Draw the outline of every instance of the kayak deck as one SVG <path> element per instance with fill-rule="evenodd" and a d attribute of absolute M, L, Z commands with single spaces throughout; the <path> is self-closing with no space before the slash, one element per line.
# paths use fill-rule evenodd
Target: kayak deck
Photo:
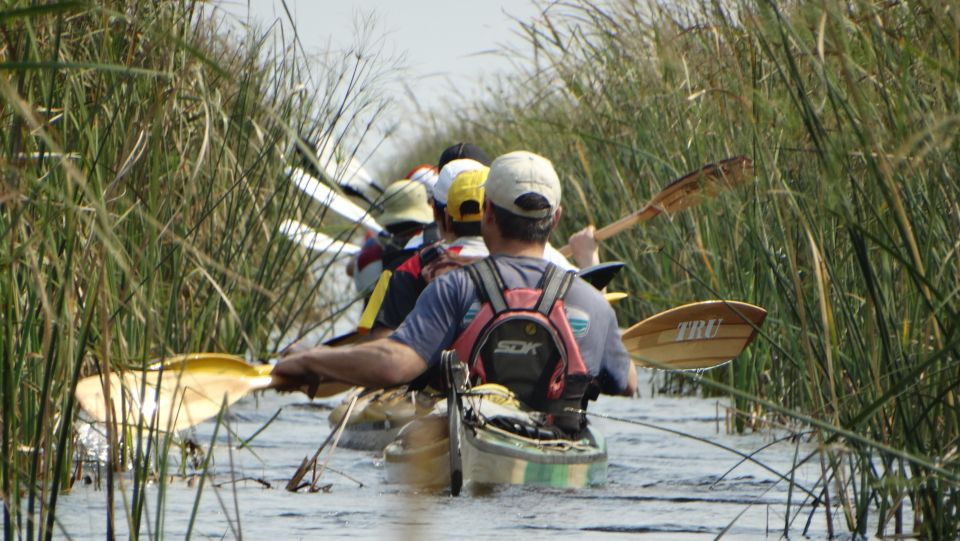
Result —
<path fill-rule="evenodd" d="M 578 440 L 527 440 L 504 430 L 489 426 L 477 429 L 465 428 L 461 444 L 465 479 L 479 484 L 514 484 L 563 488 L 580 488 L 605 485 L 607 480 L 607 454 L 604 440 L 597 433 L 590 433 L 589 437 Z"/>
<path fill-rule="evenodd" d="M 398 436 L 401 429 L 409 422 L 428 413 L 434 404 L 419 393 L 409 391 L 404 387 L 370 392 L 360 395 L 344 427 L 339 444 L 341 447 L 356 450 L 381 451 Z M 330 413 L 329 422 L 332 427 L 338 426 L 342 421 L 353 395 L 349 395 Z"/>
<path fill-rule="evenodd" d="M 599 433 L 588 428 L 586 436 L 578 440 L 533 438 L 514 433 L 491 424 L 477 424 L 465 422 L 460 424 L 463 482 L 478 485 L 510 484 L 560 488 L 580 488 L 606 485 L 608 460 L 605 441 Z M 409 484 L 423 486 L 444 486 L 450 483 L 449 446 L 446 415 L 432 415 L 412 421 L 401 432 L 400 436 L 385 448 L 384 457 L 387 481 L 393 484 Z"/>

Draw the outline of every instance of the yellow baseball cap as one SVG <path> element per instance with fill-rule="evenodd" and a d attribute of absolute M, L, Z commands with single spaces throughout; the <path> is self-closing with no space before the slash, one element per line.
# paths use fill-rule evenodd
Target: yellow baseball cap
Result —
<path fill-rule="evenodd" d="M 484 187 L 489 171 L 488 167 L 483 166 L 479 169 L 462 172 L 455 177 L 448 190 L 446 211 L 454 222 L 477 222 L 481 220 L 484 195 Z M 464 205 L 469 202 L 476 205 Z"/>
<path fill-rule="evenodd" d="M 380 224 L 387 226 L 404 222 L 414 222 L 427 225 L 433 221 L 433 211 L 429 203 L 425 186 L 421 182 L 409 180 L 399 180 L 390 184 L 385 190 L 379 201 L 384 211 L 377 219 Z"/>

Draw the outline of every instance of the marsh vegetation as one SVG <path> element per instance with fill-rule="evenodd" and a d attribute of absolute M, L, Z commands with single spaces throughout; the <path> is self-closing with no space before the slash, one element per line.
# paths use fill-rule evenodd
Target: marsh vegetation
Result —
<path fill-rule="evenodd" d="M 553 4 L 540 22 L 523 25 L 530 46 L 528 71 L 502 87 L 502 95 L 449 122 L 441 138 L 483 141 L 496 153 L 521 147 L 552 157 L 565 181 L 566 234 L 587 223 L 603 226 L 636 209 L 671 180 L 706 163 L 741 153 L 753 157 L 758 171 L 755 184 L 666 219 L 658 218 L 602 244 L 602 258 L 627 261 L 630 275 L 616 285 L 632 293 L 620 308 L 620 317 L 631 322 L 683 301 L 729 297 L 765 306 L 770 314 L 758 344 L 704 384 L 732 397 L 741 413 L 736 428 L 746 431 L 758 417 L 814 428 L 815 455 L 800 458 L 823 464 L 818 501 L 835 512 L 832 528 L 866 535 L 914 532 L 928 538 L 953 537 L 957 529 L 960 480 L 958 464 L 960 357 L 960 184 L 957 180 L 957 6 L 936 2 L 627 2 L 608 10 L 588 1 Z M 903 524 L 902 506 L 913 508 L 916 524 Z M 866 531 L 869 514 L 879 514 L 879 531 Z M 675 385 L 689 385 L 685 375 Z"/>
<path fill-rule="evenodd" d="M 797 492 L 797 503 L 825 508 L 832 531 L 869 535 L 916 534 L 929 539 L 954 537 L 960 521 L 960 407 L 960 186 L 957 171 L 959 21 L 954 4 L 941 2 L 706 2 L 667 6 L 630 1 L 603 11 L 589 1 L 553 4 L 542 20 L 521 26 L 529 41 L 529 69 L 467 115 L 449 119 L 445 132 L 420 142 L 404 165 L 435 160 L 435 151 L 456 138 L 480 142 L 492 154 L 524 147 L 552 158 L 566 185 L 564 236 L 585 223 L 604 225 L 638 208 L 669 181 L 708 162 L 743 153 L 755 160 L 757 181 L 676 215 L 659 218 L 603 243 L 602 258 L 626 261 L 629 269 L 616 285 L 632 295 L 619 305 L 621 321 L 634 321 L 673 305 L 710 298 L 744 299 L 770 312 L 761 336 L 740 359 L 702 380 L 685 373 L 670 377 L 674 390 L 696 386 L 731 397 L 738 412 L 734 429 L 747 432 L 773 422 L 804 430 L 817 451 L 795 461 L 819 464 L 823 473 L 811 495 Z M 346 238 L 351 228 L 331 220 L 285 180 L 299 134 L 309 141 L 363 133 L 384 102 L 375 92 L 377 72 L 369 55 L 331 56 L 312 72 L 296 47 L 265 54 L 269 43 L 261 32 L 229 39 L 205 16 L 203 3 L 188 2 L 15 3 L 0 10 L 0 176 L 0 481 L 5 539 L 55 536 L 57 500 L 75 479 L 73 388 L 80 376 L 130 367 L 179 351 L 224 351 L 264 358 L 304 321 L 321 321 L 339 307 L 322 300 L 324 263 L 279 235 L 280 221 L 294 217 Z M 173 438 L 151 435 L 149 418 L 113 434 L 107 473 L 104 490 L 110 508 L 123 487 L 130 535 L 163 535 L 164 492 L 146 504 L 142 490 L 157 473 L 163 476 Z"/>
<path fill-rule="evenodd" d="M 55 534 L 58 496 L 75 481 L 73 389 L 81 376 L 139 367 L 165 355 L 188 351 L 224 351 L 262 358 L 277 350 L 280 338 L 295 335 L 341 309 L 344 298 L 332 299 L 318 287 L 330 263 L 279 234 L 281 220 L 293 217 L 345 239 L 355 226 L 326 219 L 325 210 L 293 188 L 285 173 L 299 144 L 309 157 L 316 153 L 306 145 L 325 138 L 332 145 L 378 111 L 382 102 L 369 83 L 375 75 L 373 58 L 352 52 L 306 63 L 299 49 L 274 47 L 266 32 L 231 33 L 203 2 L 114 2 L 9 3 L 0 10 L 0 176 L 0 276 L 0 476 L 4 539 L 48 539 Z M 147 507 L 143 493 L 151 479 L 164 477 L 174 438 L 151 431 L 151 417 L 110 432 L 104 490 L 110 510 L 121 493 L 128 499 L 126 526 L 132 537 L 163 534 L 164 490 Z"/>

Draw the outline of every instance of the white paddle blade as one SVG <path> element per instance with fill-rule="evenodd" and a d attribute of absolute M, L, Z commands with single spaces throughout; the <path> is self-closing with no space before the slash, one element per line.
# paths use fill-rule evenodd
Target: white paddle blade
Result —
<path fill-rule="evenodd" d="M 283 234 L 293 241 L 298 243 L 308 249 L 335 256 L 344 255 L 354 255 L 360 252 L 360 247 L 353 244 L 337 240 L 317 231 L 306 225 L 297 221 L 288 219 L 281 223 L 280 230 Z"/>
<path fill-rule="evenodd" d="M 643 367 L 680 370 L 713 368 L 734 359 L 751 343 L 767 314 L 763 308 L 741 302 L 720 300 L 699 302 L 678 307 L 653 316 L 637 324 L 623 332 L 622 339 L 627 350 L 633 357 L 636 365 Z"/>
<path fill-rule="evenodd" d="M 317 145 L 318 155 L 318 161 L 322 166 L 324 175 L 342 187 L 351 189 L 358 193 L 362 194 L 370 200 L 375 200 L 384 192 L 384 188 L 368 173 L 355 155 L 347 156 L 337 147 L 327 141 L 322 141 Z"/>
<path fill-rule="evenodd" d="M 299 189 L 338 215 L 375 233 L 380 233 L 383 229 L 369 214 L 368 212 L 336 192 L 302 169 L 294 168 L 289 171 L 290 178 Z"/>

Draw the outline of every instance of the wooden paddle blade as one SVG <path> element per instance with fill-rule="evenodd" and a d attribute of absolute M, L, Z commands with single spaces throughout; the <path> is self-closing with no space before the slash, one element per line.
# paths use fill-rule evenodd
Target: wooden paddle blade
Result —
<path fill-rule="evenodd" d="M 753 161 L 745 156 L 738 156 L 709 164 L 672 182 L 654 197 L 647 206 L 667 212 L 673 213 L 690 207 L 697 204 L 705 197 L 711 197 L 723 190 L 733 188 L 754 179 Z"/>
<path fill-rule="evenodd" d="M 673 181 L 653 197 L 644 207 L 597 230 L 594 236 L 597 241 L 606 240 L 639 223 L 644 222 L 664 212 L 673 213 L 696 205 L 706 196 L 714 196 L 721 190 L 731 188 L 747 182 L 753 178 L 754 174 L 753 162 L 748 156 L 739 156 L 706 165 Z M 573 253 L 568 244 L 559 249 L 560 254 L 568 257 Z"/>
<path fill-rule="evenodd" d="M 742 302 L 717 300 L 694 303 L 671 309 L 646 319 L 623 332 L 622 339 L 626 348 L 638 366 L 676 370 L 713 368 L 731 360 L 741 353 L 755 337 L 766 316 L 766 311 L 762 308 Z"/>

